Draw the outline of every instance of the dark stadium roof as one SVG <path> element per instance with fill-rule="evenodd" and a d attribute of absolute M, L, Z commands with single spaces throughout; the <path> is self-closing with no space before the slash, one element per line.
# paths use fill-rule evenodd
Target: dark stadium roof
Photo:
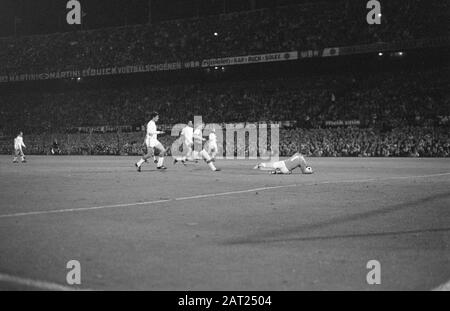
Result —
<path fill-rule="evenodd" d="M 68 0 L 0 0 L 0 37 L 11 36 L 15 34 L 22 35 L 41 34 L 86 29 L 91 29 L 114 26 L 118 26 L 148 23 L 150 15 L 152 22 L 171 19 L 177 19 L 239 11 L 285 5 L 300 2 L 292 0 L 79 0 L 85 14 L 82 27 L 78 26 L 69 26 L 66 22 L 66 15 L 68 11 L 66 7 Z M 152 9 L 149 15 L 149 8 L 150 4 Z M 307 3 L 313 0 L 302 0 Z"/>

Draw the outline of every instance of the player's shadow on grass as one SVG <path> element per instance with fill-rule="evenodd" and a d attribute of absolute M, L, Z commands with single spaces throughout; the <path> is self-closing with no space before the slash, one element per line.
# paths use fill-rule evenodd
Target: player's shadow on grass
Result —
<path fill-rule="evenodd" d="M 230 239 L 223 244 L 228 245 L 268 243 L 290 241 L 305 241 L 348 238 L 355 237 L 361 237 L 384 236 L 391 235 L 410 234 L 424 232 L 440 232 L 449 231 L 450 228 L 427 229 L 406 231 L 382 232 L 374 232 L 338 235 L 306 236 L 296 237 L 290 235 L 305 233 L 315 230 L 325 228 L 329 226 L 338 225 L 382 215 L 401 210 L 421 206 L 438 200 L 450 198 L 450 193 L 443 193 L 419 199 L 415 201 L 402 203 L 389 206 L 383 208 L 347 216 L 338 217 L 326 220 L 320 222 L 270 231 L 245 237 L 246 238 Z"/>

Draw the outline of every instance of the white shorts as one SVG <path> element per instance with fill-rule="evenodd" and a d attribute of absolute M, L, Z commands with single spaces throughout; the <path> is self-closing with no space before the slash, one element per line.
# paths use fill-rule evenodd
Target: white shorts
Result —
<path fill-rule="evenodd" d="M 145 143 L 148 148 L 153 148 L 159 144 L 161 144 L 157 139 L 147 138 L 146 139 Z"/>
<path fill-rule="evenodd" d="M 278 169 L 282 172 L 280 173 L 287 174 L 291 172 L 288 170 L 284 161 L 278 161 L 273 163 L 273 167 L 274 169 Z"/>

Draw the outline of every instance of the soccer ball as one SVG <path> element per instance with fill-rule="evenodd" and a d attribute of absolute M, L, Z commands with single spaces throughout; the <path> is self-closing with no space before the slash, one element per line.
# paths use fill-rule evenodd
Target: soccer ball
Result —
<path fill-rule="evenodd" d="M 313 169 L 312 168 L 308 166 L 308 167 L 305 168 L 304 174 L 312 174 L 313 173 Z"/>

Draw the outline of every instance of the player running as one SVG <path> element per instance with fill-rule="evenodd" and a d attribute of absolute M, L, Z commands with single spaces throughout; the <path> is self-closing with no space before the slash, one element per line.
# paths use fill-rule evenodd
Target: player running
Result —
<path fill-rule="evenodd" d="M 214 161 L 218 151 L 217 141 L 217 137 L 215 133 L 215 128 L 212 128 L 212 129 L 209 135 L 209 138 L 206 144 L 206 148 L 205 149 L 207 153 L 211 155 L 212 161 Z"/>
<path fill-rule="evenodd" d="M 293 170 L 299 166 L 303 174 L 312 174 L 313 172 L 312 167 L 308 166 L 304 157 L 304 156 L 297 152 L 290 158 L 286 160 L 273 162 L 260 163 L 255 166 L 254 169 L 269 171 L 273 174 L 291 174 Z"/>
<path fill-rule="evenodd" d="M 203 159 L 207 164 L 212 171 L 221 171 L 221 169 L 220 168 L 216 168 L 213 162 L 215 162 L 214 161 L 208 153 L 203 146 L 203 142 L 207 139 L 203 138 L 202 131 L 204 127 L 204 126 L 203 122 L 202 124 L 198 125 L 194 131 L 193 132 L 193 139 L 195 143 L 195 145 L 199 145 L 202 146 L 202 150 L 200 152 L 196 151 L 197 150 L 192 151 L 193 160 L 199 159 Z M 207 143 L 206 142 L 205 146 L 209 144 Z"/>
<path fill-rule="evenodd" d="M 26 147 L 23 141 L 23 132 L 20 132 L 16 138 L 14 140 L 14 145 L 15 155 L 13 161 L 13 163 L 18 163 L 18 156 L 22 157 L 21 158 L 21 162 L 23 163 L 26 163 L 25 156 L 23 152 L 22 148 L 26 148 Z"/>
<path fill-rule="evenodd" d="M 156 135 L 165 133 L 162 131 L 157 131 L 156 123 L 159 119 L 159 115 L 156 111 L 151 114 L 151 119 L 147 125 L 147 131 L 146 135 L 145 144 L 147 148 L 147 154 L 140 159 L 135 165 L 138 171 L 140 173 L 142 164 L 147 161 L 147 159 L 154 157 L 154 151 L 155 147 L 159 152 L 159 155 L 155 157 L 155 162 L 157 165 L 157 169 L 162 170 L 168 169 L 163 165 L 164 161 L 164 157 L 166 150 L 158 140 Z"/>
<path fill-rule="evenodd" d="M 183 128 L 181 132 L 181 136 L 183 140 L 183 150 L 187 149 L 187 152 L 185 156 L 179 157 L 174 157 L 174 159 L 173 163 L 175 164 L 179 161 L 186 165 L 185 162 L 188 161 L 195 161 L 192 159 L 193 139 L 193 130 L 194 132 L 192 120 L 191 122 L 190 120 L 187 125 Z"/>
<path fill-rule="evenodd" d="M 205 147 L 209 145 L 209 140 L 203 147 L 201 151 L 199 152 L 194 151 L 194 159 L 198 158 L 198 155 L 200 155 L 210 168 L 213 171 L 220 171 L 221 169 L 215 167 L 214 163 L 214 160 L 205 149 Z M 205 125 L 202 123 L 195 129 L 194 134 L 194 140 L 196 144 L 204 145 L 203 144 L 203 142 L 207 139 L 203 138 L 202 129 L 203 131 Z"/>

